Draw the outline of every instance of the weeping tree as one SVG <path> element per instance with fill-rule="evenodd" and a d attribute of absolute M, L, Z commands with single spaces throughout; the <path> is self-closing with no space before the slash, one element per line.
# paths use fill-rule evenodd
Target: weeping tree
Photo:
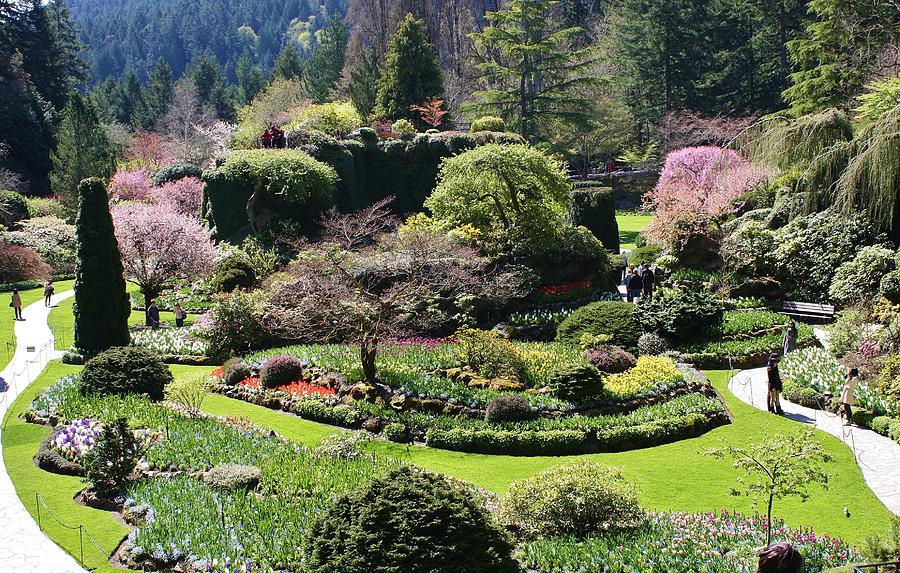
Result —
<path fill-rule="evenodd" d="M 880 230 L 889 230 L 895 240 L 900 236 L 900 204 L 897 197 L 900 192 L 900 106 L 894 106 L 854 132 L 851 120 L 845 112 L 833 109 L 792 119 L 781 117 L 768 117 L 735 140 L 753 158 L 786 169 L 799 169 L 803 172 L 795 190 L 805 195 L 807 210 L 811 212 L 834 206 L 846 211 L 861 209 Z"/>

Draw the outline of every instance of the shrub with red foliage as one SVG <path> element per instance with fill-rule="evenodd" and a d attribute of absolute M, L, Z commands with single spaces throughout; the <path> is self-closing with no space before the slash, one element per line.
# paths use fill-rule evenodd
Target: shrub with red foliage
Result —
<path fill-rule="evenodd" d="M 303 363 L 298 358 L 288 355 L 276 355 L 266 360 L 260 371 L 260 379 L 264 388 L 274 388 L 284 386 L 293 383 L 302 379 L 303 373 Z"/>
<path fill-rule="evenodd" d="M 10 283 L 31 280 L 45 280 L 51 277 L 51 268 L 36 251 L 26 247 L 0 242 L 0 283 Z"/>
<path fill-rule="evenodd" d="M 636 359 L 634 355 L 620 347 L 612 345 L 598 345 L 584 351 L 585 358 L 596 368 L 601 372 L 607 374 L 614 374 L 624 372 L 632 368 L 636 365 Z"/>

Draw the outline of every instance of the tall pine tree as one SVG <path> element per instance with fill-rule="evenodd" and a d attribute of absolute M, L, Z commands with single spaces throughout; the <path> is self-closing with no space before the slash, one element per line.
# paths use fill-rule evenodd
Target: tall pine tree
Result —
<path fill-rule="evenodd" d="M 140 117 L 141 126 L 145 129 L 152 129 L 162 115 L 169 107 L 173 98 L 174 83 L 171 68 L 161 56 L 156 62 L 150 74 L 144 93 L 144 105 Z"/>
<path fill-rule="evenodd" d="M 442 97 L 444 92 L 443 76 L 433 48 L 426 35 L 423 21 L 414 18 L 411 14 L 407 14 L 390 41 L 385 59 L 385 65 L 378 83 L 375 112 L 377 116 L 392 120 L 407 119 L 416 124 L 420 123 L 418 113 L 410 109 L 411 105 L 422 104 L 430 97 Z"/>
<path fill-rule="evenodd" d="M 307 93 L 315 103 L 322 103 L 327 101 L 339 79 L 343 68 L 346 49 L 349 35 L 345 26 L 339 17 L 334 17 L 322 32 L 320 41 L 307 65 L 307 72 L 304 79 Z"/>
<path fill-rule="evenodd" d="M 534 138 L 542 121 L 553 119 L 577 120 L 585 115 L 587 101 L 580 97 L 574 89 L 591 81 L 586 72 L 593 59 L 591 48 L 576 49 L 572 45 L 573 40 L 580 31 L 578 27 L 563 28 L 554 21 L 550 10 L 558 3 L 553 0 L 510 0 L 502 10 L 485 14 L 491 24 L 472 36 L 483 53 L 498 55 L 478 65 L 489 88 L 475 93 L 482 102 L 464 107 L 472 112 L 501 115 L 509 124 L 516 126 L 523 137 Z"/>
<path fill-rule="evenodd" d="M 238 82 L 238 98 L 240 102 L 245 105 L 251 102 L 256 95 L 265 87 L 265 79 L 259 67 L 254 64 L 249 50 L 245 49 L 235 68 L 235 72 Z"/>
<path fill-rule="evenodd" d="M 70 214 L 74 215 L 78 205 L 77 187 L 82 180 L 90 177 L 109 178 L 114 170 L 115 163 L 107 137 L 98 119 L 96 111 L 91 101 L 74 90 L 70 95 L 57 136 L 58 141 L 56 150 L 51 154 L 52 168 L 50 175 L 52 191 L 60 196 L 63 204 Z"/>
<path fill-rule="evenodd" d="M 292 42 L 289 41 L 284 47 L 276 60 L 272 70 L 270 79 L 281 78 L 292 80 L 301 79 L 304 72 L 304 66 Z"/>
<path fill-rule="evenodd" d="M 381 73 L 380 66 L 380 56 L 376 45 L 372 45 L 361 53 L 360 58 L 352 68 L 350 74 L 350 80 L 348 88 L 351 103 L 362 118 L 366 121 L 370 119 L 375 108 L 378 85 Z"/>
<path fill-rule="evenodd" d="M 127 346 L 130 341 L 128 318 L 130 314 L 130 303 L 126 288 L 123 267 L 109 207 L 108 197 L 104 181 L 97 178 L 89 178 L 80 182 L 77 189 L 78 199 L 78 215 L 76 221 L 76 263 L 74 315 L 74 346 L 78 352 L 90 357 L 113 346 Z"/>
<path fill-rule="evenodd" d="M 217 58 L 212 53 L 202 53 L 196 57 L 192 65 L 191 76 L 194 81 L 198 96 L 202 104 L 210 104 L 216 111 L 217 116 L 221 119 L 227 121 L 235 121 L 234 101 L 227 85 L 225 75 Z"/>

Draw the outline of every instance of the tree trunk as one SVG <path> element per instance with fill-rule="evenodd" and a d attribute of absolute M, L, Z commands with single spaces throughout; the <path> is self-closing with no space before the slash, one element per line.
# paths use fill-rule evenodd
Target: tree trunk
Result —
<path fill-rule="evenodd" d="M 766 546 L 770 545 L 771 541 L 771 521 L 773 501 L 773 495 L 769 495 L 767 510 L 767 519 L 766 542 Z"/>
<path fill-rule="evenodd" d="M 363 337 L 360 346 L 360 358 L 363 370 L 364 378 L 366 382 L 373 382 L 377 377 L 376 361 L 377 353 L 377 340 L 367 337 Z"/>

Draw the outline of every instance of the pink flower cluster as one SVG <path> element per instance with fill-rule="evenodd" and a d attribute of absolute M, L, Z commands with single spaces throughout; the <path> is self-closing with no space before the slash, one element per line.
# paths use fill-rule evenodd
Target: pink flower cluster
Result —
<path fill-rule="evenodd" d="M 117 170 L 110 181 L 109 188 L 109 194 L 112 199 L 123 201 L 149 201 L 152 184 L 148 172 L 144 169 L 137 169 L 135 170 Z"/>
<path fill-rule="evenodd" d="M 168 182 L 151 190 L 152 199 L 157 203 L 184 215 L 195 217 L 199 213 L 203 183 L 200 179 L 193 177 L 186 177 L 175 181 Z"/>
<path fill-rule="evenodd" d="M 76 420 L 55 432 L 52 437 L 52 446 L 66 459 L 73 462 L 77 462 L 94 447 L 98 438 L 102 431 L 102 427 L 98 421 L 84 418 Z"/>

